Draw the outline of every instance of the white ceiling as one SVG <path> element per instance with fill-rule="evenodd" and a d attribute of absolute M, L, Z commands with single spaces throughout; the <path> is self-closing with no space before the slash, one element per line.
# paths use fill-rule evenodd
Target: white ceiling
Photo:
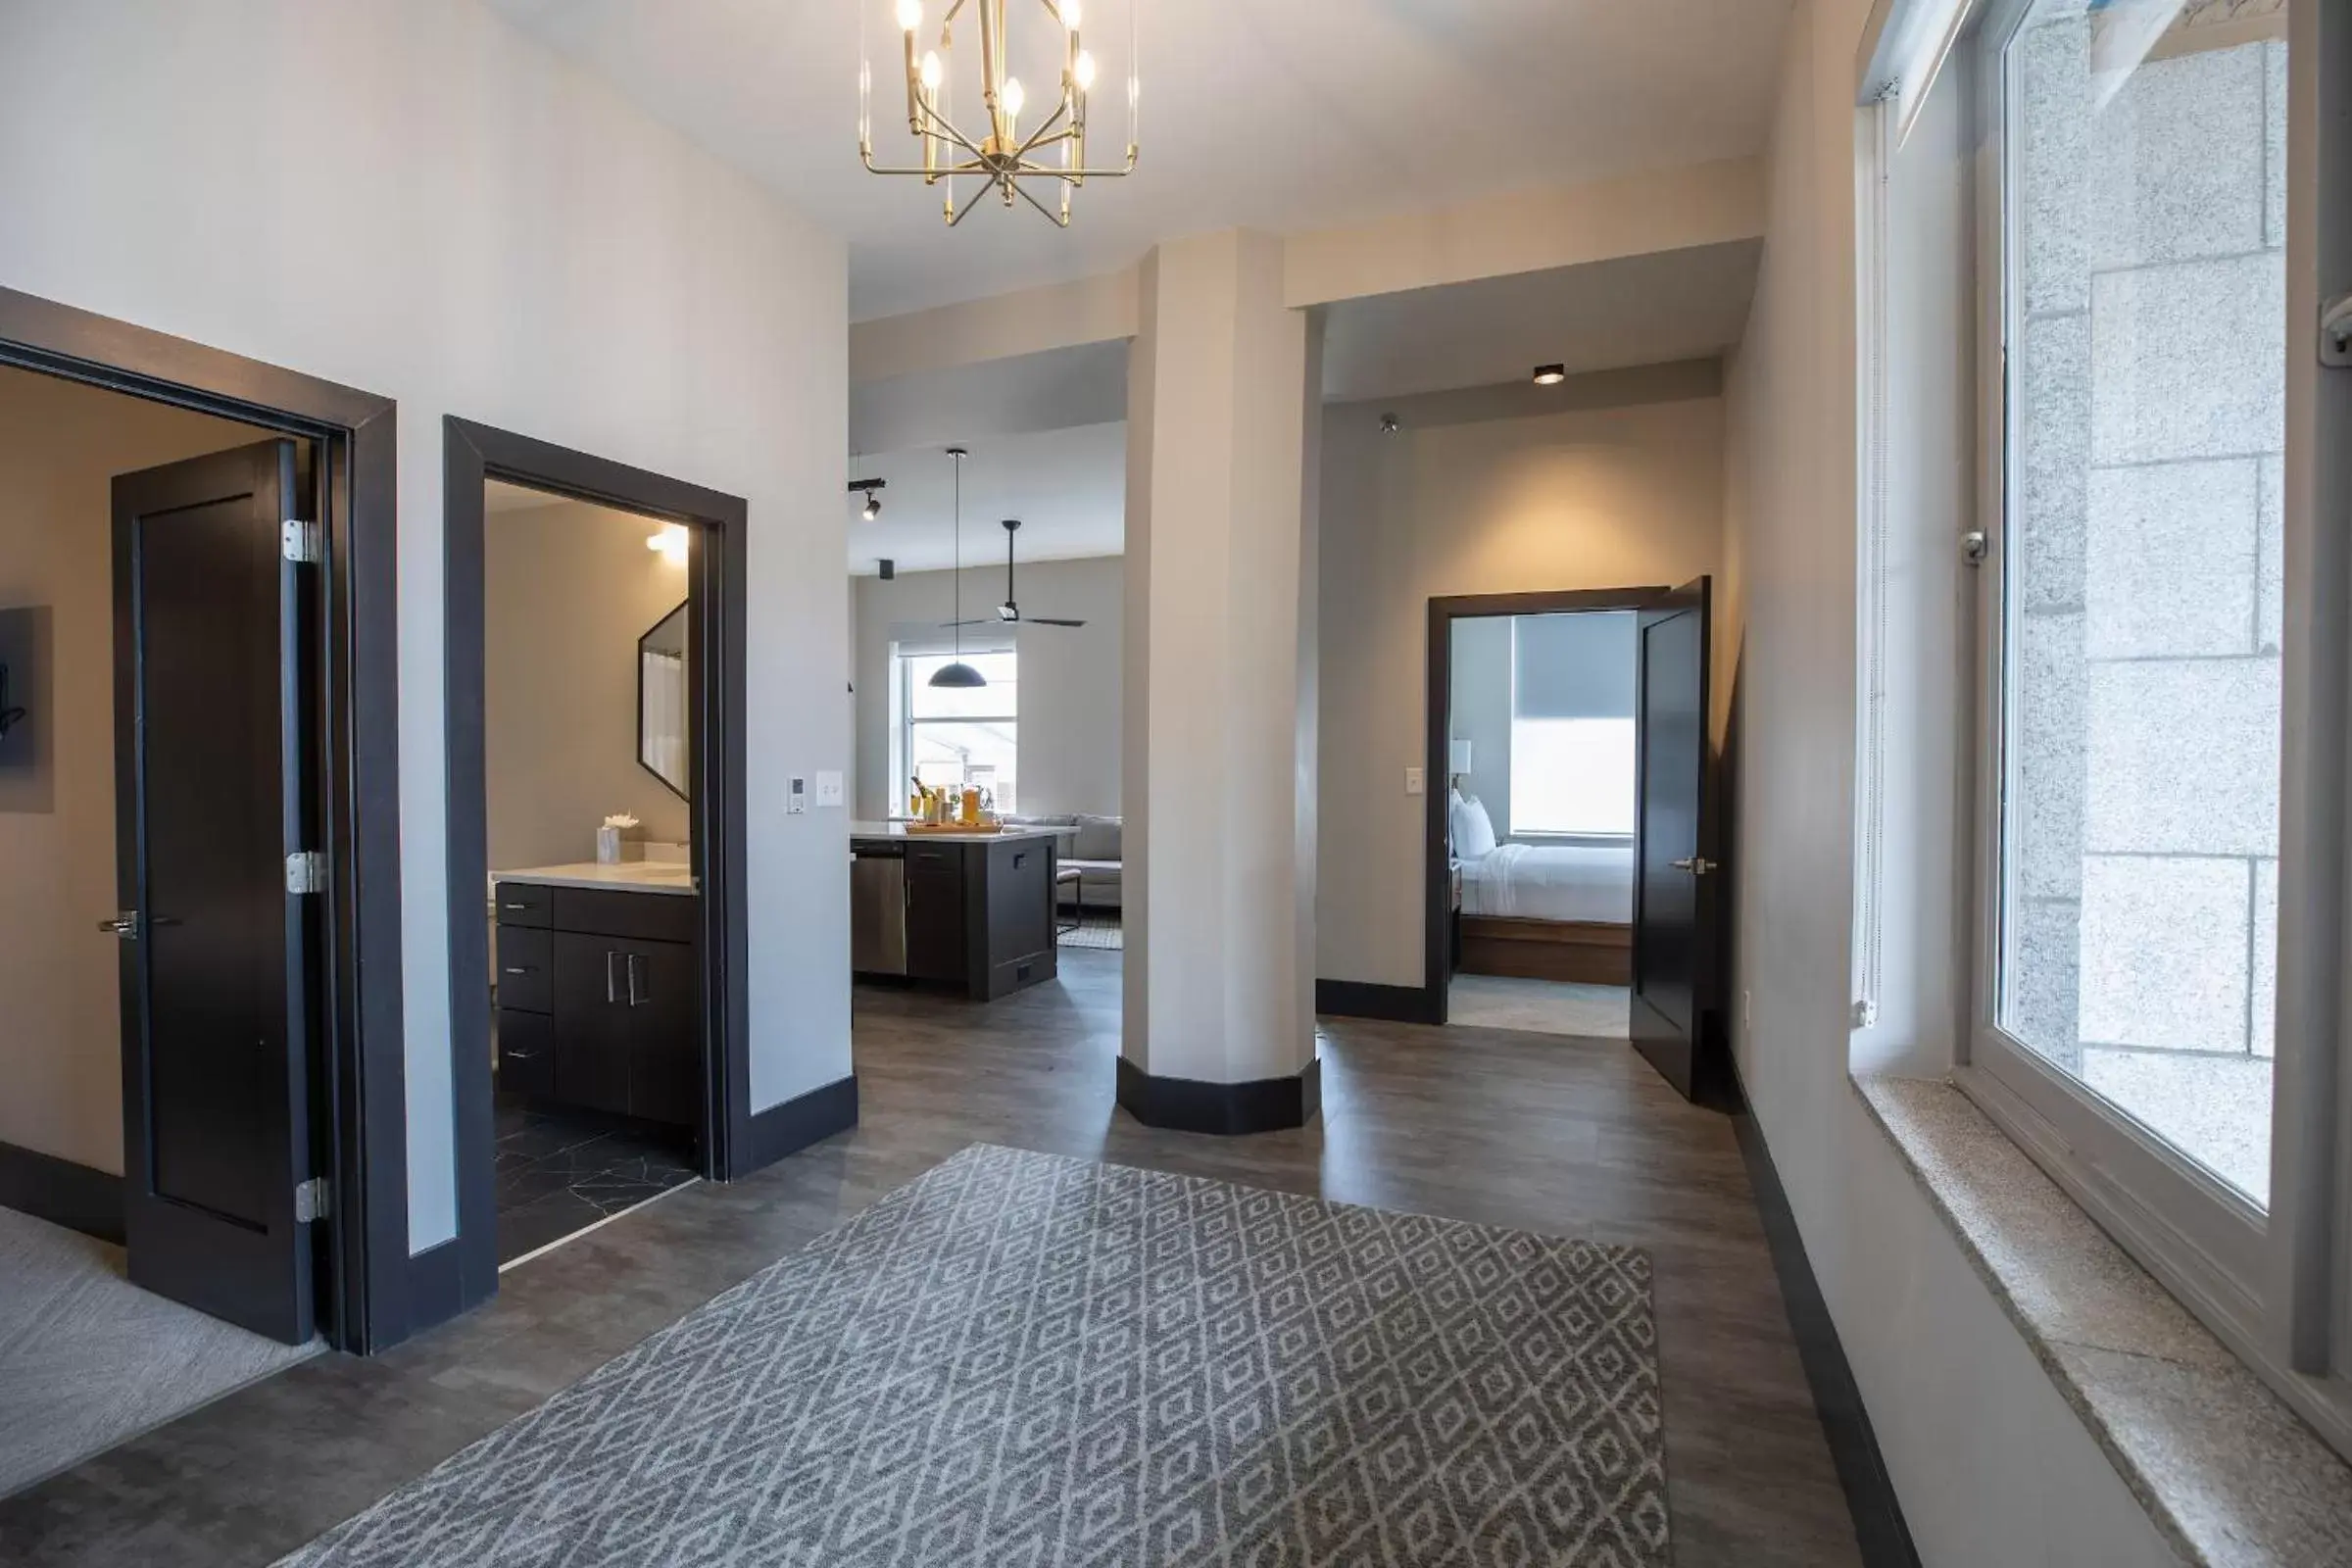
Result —
<path fill-rule="evenodd" d="M 591 66 L 654 113 L 769 185 L 788 203 L 851 241 L 852 315 L 859 319 L 1110 270 L 1172 235 L 1245 225 L 1289 232 L 1490 195 L 1755 152 L 1764 140 L 1785 0 L 1142 0 L 1143 143 L 1139 173 L 1079 191 L 1073 227 L 1062 231 L 1026 208 L 983 207 L 952 233 L 920 181 L 874 177 L 858 167 L 855 142 L 859 19 L 879 48 L 895 44 L 888 0 L 489 0 L 514 24 Z M 1095 0 L 1086 37 L 1115 81 L 1125 55 L 1124 0 Z M 876 155 L 897 162 L 906 136 L 890 111 L 891 56 L 877 53 Z M 1096 109 L 1095 143 L 1115 148 L 1124 112 Z M 1043 7 L 1015 0 L 1015 39 L 1037 31 Z"/>
<path fill-rule="evenodd" d="M 1349 301 L 1328 307 L 1323 392 L 1328 401 L 1350 401 L 1497 384 L 1528 378 L 1537 365 L 1558 362 L 1571 373 L 1715 356 L 1739 340 L 1747 318 L 1761 253 L 1760 241 L 1740 241 Z"/>
<path fill-rule="evenodd" d="M 1125 424 L 1110 422 L 964 441 L 971 453 L 963 465 L 962 560 L 965 566 L 1003 566 L 1005 547 L 1001 518 L 1021 518 L 1016 557 L 1021 562 L 1121 554 L 1124 541 Z M 954 464 L 938 447 L 926 447 L 854 458 L 851 478 L 883 477 L 882 514 L 870 523 L 859 518 L 858 497 L 845 495 L 851 573 L 871 574 L 879 558 L 893 558 L 902 571 L 946 569 L 954 560 Z"/>

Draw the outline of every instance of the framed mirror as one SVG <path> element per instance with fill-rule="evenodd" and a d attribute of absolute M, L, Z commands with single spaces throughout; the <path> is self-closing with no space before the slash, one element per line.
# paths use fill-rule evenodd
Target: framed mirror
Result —
<path fill-rule="evenodd" d="M 687 604 L 682 602 L 638 639 L 638 691 L 637 743 L 639 762 L 682 798 L 689 798 L 689 723 L 687 666 Z"/>

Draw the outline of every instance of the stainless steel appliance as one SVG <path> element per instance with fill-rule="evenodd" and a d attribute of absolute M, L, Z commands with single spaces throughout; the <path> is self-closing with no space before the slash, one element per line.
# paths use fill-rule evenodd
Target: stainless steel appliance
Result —
<path fill-rule="evenodd" d="M 855 846 L 852 867 L 853 967 L 856 973 L 905 975 L 907 970 L 906 868 L 906 845 L 899 842 L 864 842 Z"/>

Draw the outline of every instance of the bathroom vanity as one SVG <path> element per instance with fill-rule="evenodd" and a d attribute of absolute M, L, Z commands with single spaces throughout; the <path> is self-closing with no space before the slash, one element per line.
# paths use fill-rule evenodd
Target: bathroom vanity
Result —
<path fill-rule="evenodd" d="M 640 861 L 549 866 L 493 873 L 499 1085 L 538 1099 L 697 1129 L 703 1124 L 704 1077 L 700 1028 L 699 896 L 688 864 Z"/>
<path fill-rule="evenodd" d="M 993 832 L 909 832 L 902 823 L 852 823 L 853 970 L 860 975 L 898 977 L 955 987 L 973 1000 L 988 1001 L 1054 978 L 1057 972 L 1054 916 L 1056 834 L 1051 830 Z"/>

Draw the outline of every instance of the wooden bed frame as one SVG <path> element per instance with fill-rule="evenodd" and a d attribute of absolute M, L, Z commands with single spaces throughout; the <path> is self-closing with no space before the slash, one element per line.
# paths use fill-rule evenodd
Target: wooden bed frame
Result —
<path fill-rule="evenodd" d="M 1615 986 L 1631 985 L 1631 928 L 1630 924 L 1457 914 L 1457 972 Z"/>

